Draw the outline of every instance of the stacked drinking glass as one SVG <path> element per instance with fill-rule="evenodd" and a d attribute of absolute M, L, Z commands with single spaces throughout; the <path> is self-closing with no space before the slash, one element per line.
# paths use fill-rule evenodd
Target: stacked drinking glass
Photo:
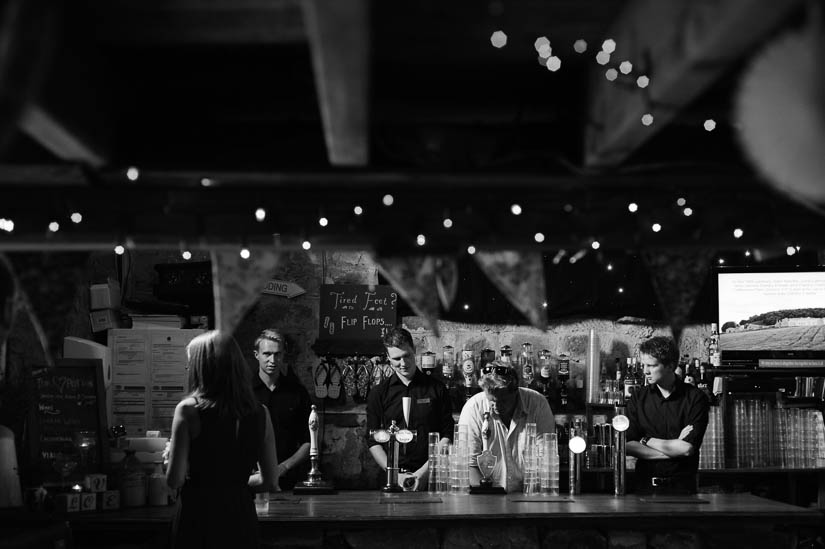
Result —
<path fill-rule="evenodd" d="M 548 433 L 537 436 L 540 486 L 541 492 L 547 494 L 556 496 L 559 495 L 559 466 L 558 441 L 556 433 Z"/>
<path fill-rule="evenodd" d="M 456 424 L 454 428 L 454 436 L 453 443 L 449 448 L 449 484 L 451 493 L 469 493 L 470 481 L 469 473 L 470 451 L 468 433 L 468 426 L 463 424 Z"/>
<path fill-rule="evenodd" d="M 700 451 L 699 464 L 699 469 L 706 469 L 710 470 L 721 469 L 725 467 L 724 434 L 724 427 L 722 409 L 716 405 L 709 408 L 709 419 L 707 428 Z"/>

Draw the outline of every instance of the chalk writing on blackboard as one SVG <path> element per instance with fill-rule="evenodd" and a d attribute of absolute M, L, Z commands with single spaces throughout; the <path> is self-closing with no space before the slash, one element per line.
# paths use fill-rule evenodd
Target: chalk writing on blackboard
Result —
<path fill-rule="evenodd" d="M 93 472 L 101 467 L 106 460 L 105 452 L 106 430 L 105 390 L 103 384 L 102 365 L 100 359 L 59 359 L 55 367 L 36 367 L 32 369 L 35 402 L 31 408 L 30 427 L 30 457 L 44 469 L 46 481 L 55 480 L 55 476 L 70 462 L 80 463 L 85 472 Z M 93 451 L 85 452 L 85 447 Z"/>
<path fill-rule="evenodd" d="M 344 348 L 357 349 L 362 352 L 373 352 L 380 343 L 381 337 L 396 324 L 396 310 L 398 295 L 390 286 L 348 285 L 322 285 L 321 290 L 319 325 L 319 341 L 327 343 L 339 342 L 344 345 L 332 346 L 342 352 Z"/>

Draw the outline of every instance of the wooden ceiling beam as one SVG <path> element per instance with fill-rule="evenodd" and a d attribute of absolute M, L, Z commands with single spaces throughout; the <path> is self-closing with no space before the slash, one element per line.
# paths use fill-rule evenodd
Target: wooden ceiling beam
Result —
<path fill-rule="evenodd" d="M 311 50 L 312 62 L 329 161 L 333 166 L 366 166 L 369 161 L 369 125 L 370 41 L 369 0 L 301 0 L 307 32 Z"/>
<path fill-rule="evenodd" d="M 21 130 L 58 158 L 68 162 L 80 164 L 97 169 L 101 168 L 107 164 L 106 155 L 88 140 L 83 137 L 73 128 L 43 106 L 35 104 L 29 106 L 24 112 L 18 123 Z"/>
<path fill-rule="evenodd" d="M 590 168 L 605 168 L 618 166 L 665 127 L 687 105 L 707 90 L 726 72 L 746 54 L 758 48 L 763 40 L 802 4 L 801 0 L 766 2 L 762 0 L 737 0 L 709 1 L 677 0 L 665 2 L 658 0 L 634 0 L 628 4 L 607 35 L 618 43 L 608 66 L 598 66 L 591 72 L 591 91 L 588 112 L 589 125 L 585 135 L 585 165 Z M 615 67 L 624 60 L 632 61 L 634 68 L 631 74 L 610 83 L 604 76 L 609 65 Z M 644 90 L 636 86 L 636 78 L 643 73 L 649 77 L 651 83 Z M 655 118 L 652 125 L 644 126 L 640 120 L 648 112 Z"/>
<path fill-rule="evenodd" d="M 91 0 L 87 3 L 90 16 L 94 23 L 96 38 L 104 43 L 130 45 L 221 44 L 273 44 L 305 42 L 306 36 L 299 0 L 184 0 Z"/>

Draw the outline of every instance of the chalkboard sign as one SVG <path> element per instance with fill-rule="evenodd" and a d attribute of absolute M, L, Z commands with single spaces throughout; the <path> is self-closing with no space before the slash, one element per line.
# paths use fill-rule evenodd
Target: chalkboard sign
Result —
<path fill-rule="evenodd" d="M 30 459 L 39 467 L 46 483 L 78 479 L 82 474 L 100 472 L 103 465 L 108 461 L 106 411 L 106 404 L 102 362 L 100 359 L 62 359 L 57 361 L 55 367 L 41 366 L 34 367 L 32 371 L 34 401 L 30 407 L 29 436 Z"/>
<path fill-rule="evenodd" d="M 381 337 L 396 324 L 396 308 L 398 295 L 392 287 L 384 285 L 322 285 L 320 292 L 319 339 L 314 346 L 317 354 L 349 354 L 353 353 L 370 354 L 384 353 Z"/>

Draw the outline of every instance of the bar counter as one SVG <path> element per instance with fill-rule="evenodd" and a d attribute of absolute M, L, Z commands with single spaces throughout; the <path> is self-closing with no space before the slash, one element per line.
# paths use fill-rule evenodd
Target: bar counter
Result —
<path fill-rule="evenodd" d="M 258 514 L 265 547 L 435 547 L 456 548 L 484 546 L 529 548 L 552 547 L 671 547 L 796 547 L 800 539 L 822 533 L 824 515 L 818 510 L 798 507 L 746 494 L 703 494 L 690 498 L 645 498 L 634 495 L 619 497 L 595 494 L 551 498 L 539 496 L 503 495 L 462 495 L 417 493 L 385 494 L 373 491 L 345 491 L 334 495 L 298 496 L 287 493 L 272 495 L 269 512 Z M 135 540 L 142 535 L 147 539 L 141 546 L 160 546 L 167 542 L 175 507 L 149 507 L 100 513 L 83 513 L 63 517 L 69 521 L 77 547 L 99 544 L 106 537 Z"/>

